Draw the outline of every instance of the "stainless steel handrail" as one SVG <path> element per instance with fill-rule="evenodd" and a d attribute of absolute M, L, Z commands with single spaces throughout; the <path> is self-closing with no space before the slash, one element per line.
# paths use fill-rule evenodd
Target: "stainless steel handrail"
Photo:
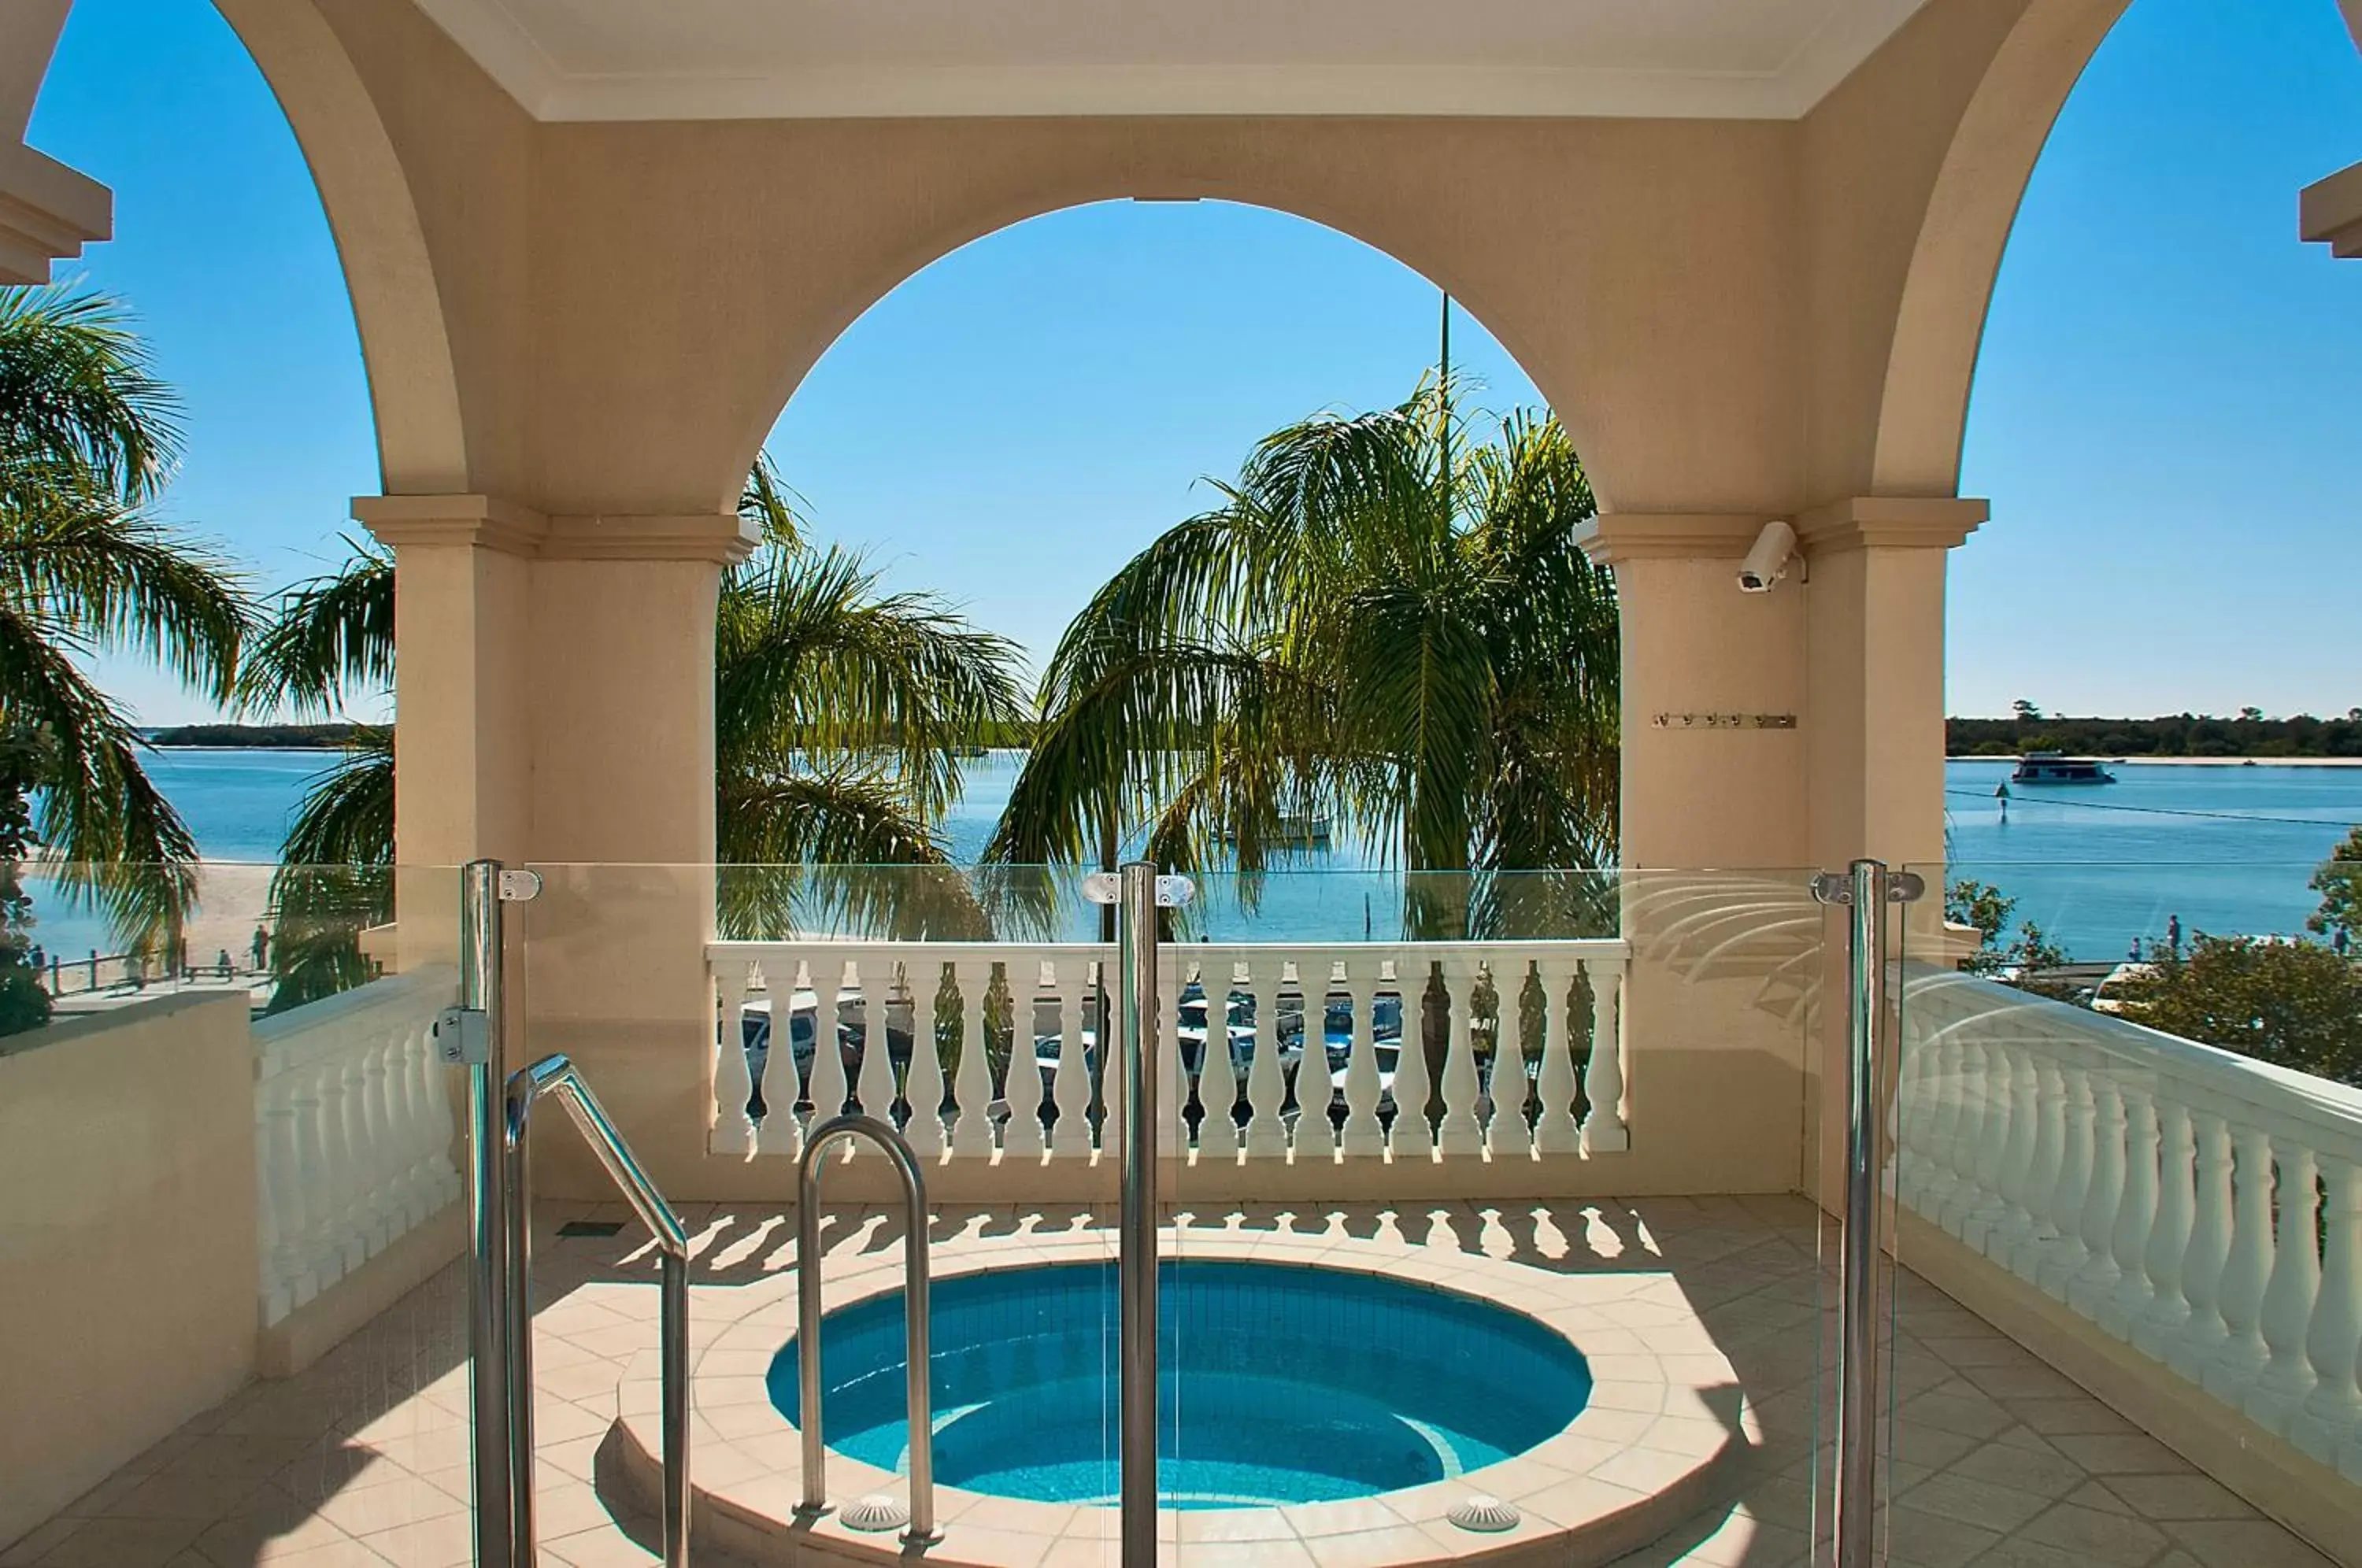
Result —
<path fill-rule="evenodd" d="M 662 1253 L 660 1326 L 663 1470 L 663 1560 L 668 1568 L 687 1568 L 689 1516 L 688 1236 L 680 1221 L 646 1175 L 575 1066 L 564 1055 L 551 1055 L 509 1077 L 504 1093 L 505 1245 L 513 1286 L 507 1298 L 509 1496 L 513 1568 L 530 1568 L 535 1561 L 528 1165 L 525 1154 L 532 1109 L 545 1093 L 556 1093 L 595 1154 L 656 1240 Z"/>
<path fill-rule="evenodd" d="M 819 1198 L 822 1158 L 833 1144 L 847 1139 L 864 1139 L 875 1144 L 895 1167 L 902 1182 L 908 1216 L 905 1247 L 906 1408 L 909 1433 L 911 1495 L 904 1542 L 916 1546 L 935 1540 L 930 1375 L 930 1264 L 923 1176 L 911 1146 L 889 1122 L 864 1115 L 840 1114 L 811 1125 L 798 1169 L 798 1286 L 799 1424 L 801 1437 L 802 1510 L 815 1514 L 827 1508 L 821 1353 L 822 1280 Z M 873 1528 L 892 1528 L 893 1519 L 880 1518 Z"/>

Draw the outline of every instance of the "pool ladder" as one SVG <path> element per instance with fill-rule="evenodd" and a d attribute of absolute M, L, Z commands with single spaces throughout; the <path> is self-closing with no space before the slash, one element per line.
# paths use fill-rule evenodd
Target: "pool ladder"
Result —
<path fill-rule="evenodd" d="M 808 1132 L 798 1171 L 798 1286 L 799 1421 L 801 1441 L 802 1497 L 800 1510 L 808 1518 L 827 1510 L 821 1352 L 822 1294 L 819 1201 L 822 1161 L 832 1145 L 853 1139 L 870 1142 L 893 1164 L 902 1186 L 906 1209 L 905 1266 L 906 1389 L 911 1495 L 907 1509 L 889 1497 L 865 1497 L 840 1516 L 848 1528 L 882 1531 L 907 1525 L 900 1537 L 907 1545 L 919 1546 L 935 1541 L 930 1366 L 930 1265 L 924 1181 L 915 1153 L 900 1132 L 882 1119 L 843 1113 L 814 1123 Z"/>

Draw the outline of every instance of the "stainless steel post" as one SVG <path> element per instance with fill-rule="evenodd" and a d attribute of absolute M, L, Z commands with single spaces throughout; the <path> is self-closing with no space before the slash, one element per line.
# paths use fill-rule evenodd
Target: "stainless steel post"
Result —
<path fill-rule="evenodd" d="M 499 894 L 500 863 L 482 859 L 465 865 L 460 873 L 460 1007 L 486 1018 L 484 1059 L 468 1064 L 466 1146 L 470 1261 L 469 1279 L 472 1427 L 471 1463 L 477 1568 L 493 1568 L 510 1562 L 512 1509 L 506 1293 L 503 1135 L 502 922 Z"/>
<path fill-rule="evenodd" d="M 1125 1114 L 1120 1217 L 1120 1496 L 1122 1568 L 1154 1568 L 1157 1560 L 1158 1453 L 1157 1086 L 1154 1054 L 1159 1047 L 1157 871 L 1153 864 L 1133 861 L 1122 868 L 1120 907 L 1118 1032 Z"/>
<path fill-rule="evenodd" d="M 798 1173 L 798 1278 L 799 1425 L 801 1445 L 802 1509 L 814 1514 L 827 1508 L 822 1400 L 820 1190 L 822 1162 L 833 1143 L 851 1139 L 867 1140 L 887 1156 L 902 1182 L 905 1199 L 906 1419 L 909 1436 L 911 1495 L 903 1541 L 916 1547 L 934 1540 L 933 1512 L 929 1218 L 922 1174 L 910 1144 L 889 1122 L 856 1113 L 816 1120 L 809 1130 Z"/>
<path fill-rule="evenodd" d="M 1883 1262 L 1882 1197 L 1885 1160 L 1883 1089 L 1891 1055 L 1880 1043 L 1887 1032 L 1886 926 L 1888 906 L 1915 900 L 1925 884 L 1909 871 L 1892 878 L 1882 861 L 1855 861 L 1846 874 L 1816 877 L 1813 889 L 1822 902 L 1847 906 L 1849 916 L 1848 974 L 1847 1128 L 1833 1516 L 1838 1568 L 1870 1568 L 1874 1553 L 1881 1370 L 1878 1352 Z"/>

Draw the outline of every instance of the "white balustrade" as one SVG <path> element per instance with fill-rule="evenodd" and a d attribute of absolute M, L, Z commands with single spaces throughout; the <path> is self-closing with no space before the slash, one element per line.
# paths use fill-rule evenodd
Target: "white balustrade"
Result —
<path fill-rule="evenodd" d="M 431 1029 L 439 1011 L 458 999 L 456 974 L 448 968 L 429 968 L 397 976 L 260 1021 L 255 1026 L 260 1310 L 265 1326 L 281 1320 L 452 1203 L 460 1196 L 449 1073 L 436 1060 Z"/>
<path fill-rule="evenodd" d="M 1330 1162 L 1354 1158 L 1489 1160 L 1608 1153 L 1628 1147 L 1620 991 L 1629 950 L 1615 940 L 1518 943 L 1175 944 L 1165 954 L 1160 1010 L 1171 1048 L 1160 1059 L 1160 1144 L 1195 1161 Z M 915 1147 L 931 1159 L 1080 1163 L 1119 1147 L 1124 1108 L 1099 1040 L 1099 986 L 1114 953 L 1101 944 L 816 942 L 713 943 L 707 951 L 717 1006 L 711 1151 L 743 1157 L 797 1154 L 809 1117 L 848 1105 L 902 1122 Z M 1442 1081 L 1431 1082 L 1424 1031 L 1441 1028 Z M 1430 1022 L 1429 988 L 1439 980 L 1445 1005 Z M 992 1069 L 1006 1038 L 1008 1065 L 996 1095 Z M 1429 1095 L 1440 1090 L 1441 1118 L 1429 1119 Z"/>
<path fill-rule="evenodd" d="M 2362 1092 L 1968 976 L 1919 970 L 1907 980 L 1896 1191 L 1903 1205 L 2191 1380 L 2259 1427 L 2362 1481 Z"/>

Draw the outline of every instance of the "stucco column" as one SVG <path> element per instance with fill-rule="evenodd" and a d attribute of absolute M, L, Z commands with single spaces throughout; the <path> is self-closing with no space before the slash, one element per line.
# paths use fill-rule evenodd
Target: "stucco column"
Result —
<path fill-rule="evenodd" d="M 1805 591 L 1808 726 L 1809 858 L 1832 870 L 1865 856 L 1898 866 L 1940 860 L 1943 852 L 1944 641 L 1946 554 L 1985 520 L 1986 502 L 1970 499 L 1860 497 L 1815 508 L 1796 519 L 1810 576 Z"/>
<path fill-rule="evenodd" d="M 521 861 L 529 852 L 531 750 L 525 699 L 531 558 L 548 531 L 546 518 L 528 509 L 480 494 L 356 497 L 351 513 L 394 553 L 396 568 L 397 965 L 451 961 L 457 951 L 456 867 L 480 856 Z"/>
<path fill-rule="evenodd" d="M 1805 1062 L 1805 1032 L 1766 981 L 1801 945 L 1781 935 L 1781 913 L 1800 898 L 1805 857 L 1805 606 L 1794 572 L 1768 594 L 1743 593 L 1736 584 L 1738 562 L 1773 512 L 1725 514 L 1616 513 L 1604 517 L 1588 553 L 1615 569 L 1621 619 L 1622 775 L 1620 852 L 1625 932 L 1635 950 L 1624 998 L 1630 1180 L 1636 1191 L 1792 1191 L 1798 1180 Z"/>
<path fill-rule="evenodd" d="M 1930 884 L 1928 896 L 1894 923 L 1904 952 L 1934 956 L 1940 940 L 1944 809 L 1944 631 L 1947 555 L 1988 516 L 1987 502 L 1975 499 L 1854 497 L 1813 509 L 1798 518 L 1797 528 L 1809 561 L 1806 638 L 1810 858 L 1832 871 L 1865 856 L 1924 871 Z M 1845 922 L 1832 910 L 1824 922 L 1825 977 L 1805 1144 L 1820 1194 L 1834 1193 L 1842 1167 L 1847 1032 L 1842 988 L 1846 973 Z"/>
<path fill-rule="evenodd" d="M 703 949 L 714 929 L 713 634 L 719 572 L 751 546 L 735 516 L 666 517 L 553 518 L 550 538 L 532 570 L 532 860 L 546 878 L 542 897 L 524 911 L 526 1036 L 535 1055 L 562 1050 L 575 1059 L 667 1194 L 692 1198 L 711 1194 L 704 1169 L 712 1099 L 714 1014 Z M 553 1137 L 537 1152 L 536 1180 L 552 1194 L 612 1197 L 612 1186 L 575 1139 Z"/>
<path fill-rule="evenodd" d="M 720 570 L 751 547 L 736 516 L 547 515 L 491 496 L 363 497 L 354 513 L 396 552 L 398 824 L 401 955 L 405 965 L 452 952 L 457 902 L 448 867 L 484 855 L 543 872 L 542 898 L 511 909 L 510 991 L 524 1055 L 562 1051 L 575 1056 L 643 1159 L 674 1192 L 696 1192 L 711 1093 L 712 1012 L 702 950 L 713 929 L 713 624 Z M 536 1158 L 551 1194 L 607 1195 L 575 1140 L 550 1138 Z"/>

